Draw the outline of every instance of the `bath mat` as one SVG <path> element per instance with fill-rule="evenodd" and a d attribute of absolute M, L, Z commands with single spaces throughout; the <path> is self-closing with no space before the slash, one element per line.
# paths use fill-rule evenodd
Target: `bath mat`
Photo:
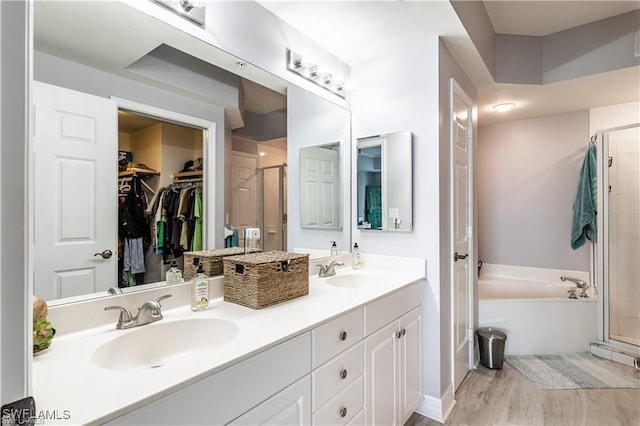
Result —
<path fill-rule="evenodd" d="M 640 380 L 631 376 L 589 353 L 565 353 L 561 354 L 537 355 L 505 355 L 505 361 L 513 368 L 525 377 L 538 388 L 551 390 L 612 388 L 640 388 Z"/>

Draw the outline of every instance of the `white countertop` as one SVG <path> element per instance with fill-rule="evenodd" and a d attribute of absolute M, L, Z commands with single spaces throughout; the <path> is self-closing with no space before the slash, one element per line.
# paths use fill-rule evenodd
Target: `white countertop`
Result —
<path fill-rule="evenodd" d="M 163 311 L 164 319 L 143 327 L 152 327 L 165 322 L 196 318 L 221 318 L 234 323 L 238 328 L 238 333 L 232 341 L 214 351 L 196 352 L 174 358 L 161 368 L 145 368 L 130 370 L 110 370 L 96 366 L 91 359 L 92 353 L 103 344 L 126 333 L 135 332 L 142 327 L 124 330 L 115 330 L 115 323 L 65 335 L 54 340 L 50 348 L 33 359 L 33 393 L 38 413 L 45 411 L 49 418 L 47 424 L 72 424 L 101 423 L 115 418 L 182 388 L 331 319 L 424 278 L 425 274 L 425 259 L 415 259 L 367 255 L 365 268 L 355 271 L 348 267 L 337 269 L 337 275 L 358 273 L 385 277 L 384 284 L 359 288 L 339 288 L 326 284 L 326 278 L 311 277 L 309 281 L 309 295 L 260 310 L 256 310 L 225 302 L 221 298 L 212 300 L 207 311 L 191 312 L 189 305 Z"/>

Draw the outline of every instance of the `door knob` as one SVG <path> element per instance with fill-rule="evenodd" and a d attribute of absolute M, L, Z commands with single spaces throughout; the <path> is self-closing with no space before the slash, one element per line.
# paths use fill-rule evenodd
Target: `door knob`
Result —
<path fill-rule="evenodd" d="M 112 257 L 113 253 L 111 250 L 107 249 L 99 253 L 95 253 L 94 256 L 100 256 L 104 259 L 109 259 Z"/>
<path fill-rule="evenodd" d="M 461 260 L 466 259 L 468 256 L 468 254 L 461 255 L 456 252 L 454 254 L 453 260 L 454 258 L 454 262 L 460 259 Z"/>

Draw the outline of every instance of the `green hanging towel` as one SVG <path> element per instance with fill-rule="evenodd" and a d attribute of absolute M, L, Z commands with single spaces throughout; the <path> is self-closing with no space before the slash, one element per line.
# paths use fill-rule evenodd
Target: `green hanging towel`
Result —
<path fill-rule="evenodd" d="M 573 207 L 573 219 L 571 233 L 571 246 L 574 250 L 584 245 L 587 239 L 595 243 L 597 239 L 597 227 L 596 223 L 597 213 L 597 148 L 595 144 L 590 144 L 582 165 L 579 176 L 576 198 Z"/>

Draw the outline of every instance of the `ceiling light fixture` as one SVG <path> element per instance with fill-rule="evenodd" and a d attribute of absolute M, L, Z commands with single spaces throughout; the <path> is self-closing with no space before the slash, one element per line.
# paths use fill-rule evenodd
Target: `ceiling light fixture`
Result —
<path fill-rule="evenodd" d="M 292 72 L 320 86 L 343 98 L 346 98 L 345 82 L 333 73 L 321 67 L 313 61 L 301 55 L 290 49 L 287 49 L 287 69 Z"/>
<path fill-rule="evenodd" d="M 507 112 L 511 110 L 515 107 L 515 103 L 499 103 L 501 104 L 497 104 L 492 107 L 494 111 L 499 112 Z"/>
<path fill-rule="evenodd" d="M 190 20 L 200 25 L 204 26 L 206 0 L 152 0 L 168 8 L 177 14 Z"/>

